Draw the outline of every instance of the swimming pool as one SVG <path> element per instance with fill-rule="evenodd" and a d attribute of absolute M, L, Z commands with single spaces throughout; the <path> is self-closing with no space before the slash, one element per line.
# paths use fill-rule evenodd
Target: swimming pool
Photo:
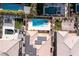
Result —
<path fill-rule="evenodd" d="M 32 27 L 38 27 L 36 28 L 42 27 L 40 28 L 48 26 L 48 20 L 46 19 L 32 19 Z"/>
<path fill-rule="evenodd" d="M 6 3 L 5 4 L 1 4 L 2 8 L 5 10 L 23 10 L 23 8 L 24 6 L 18 4 Z"/>

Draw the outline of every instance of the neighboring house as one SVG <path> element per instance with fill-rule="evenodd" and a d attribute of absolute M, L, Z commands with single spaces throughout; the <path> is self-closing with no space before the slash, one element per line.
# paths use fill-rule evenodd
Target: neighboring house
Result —
<path fill-rule="evenodd" d="M 70 33 L 67 31 L 58 31 L 56 37 L 57 37 L 56 41 L 57 39 L 56 43 L 57 42 L 56 48 L 57 46 L 56 51 L 57 52 L 56 55 L 59 56 L 79 56 L 79 51 L 78 53 L 79 47 L 79 35 L 78 37 L 76 33 Z"/>
<path fill-rule="evenodd" d="M 17 15 L 10 15 L 8 14 L 4 15 L 0 14 L 2 17 L 3 21 L 1 22 L 3 22 L 2 29 L 3 30 L 2 33 L 2 38 L 11 39 L 15 39 L 13 37 L 14 35 L 14 37 L 17 36 L 15 28 L 15 19 L 21 19 L 19 18 L 23 19 L 23 18 Z M 6 10 L 11 11 L 24 11 L 24 5 L 23 4 L 19 4 L 7 3 L 3 3 L 5 4 L 0 4 L 0 11 L 5 10 L 3 11 L 8 11 Z M 11 36 L 12 36 L 12 37 L 11 38 Z"/>
<path fill-rule="evenodd" d="M 0 42 L 4 42 L 0 44 L 2 45 L 0 47 L 3 49 L 0 49 L 0 55 L 3 55 L 8 54 L 10 56 L 16 56 L 20 55 L 20 56 L 24 55 L 25 51 L 24 49 L 23 51 L 23 41 L 20 40 L 26 38 L 22 36 L 22 34 L 23 36 L 22 31 L 18 30 L 16 27 L 16 20 L 20 21 L 21 19 L 23 22 L 24 19 L 25 18 L 20 15 L 26 16 L 25 15 L 25 14 L 29 14 L 30 12 L 30 7 L 28 7 L 28 4 L 23 4 L 19 3 L 21 4 L 11 3 L 3 3 L 1 4 L 0 5 L 0 18 L 1 16 L 0 20 L 1 18 L 0 22 L 0 26 L 1 24 L 0 29 L 0 36 L 1 36 L 0 40 L 3 40 L 1 41 Z M 9 14 L 5 14 L 8 12 L 9 12 Z M 21 24 L 20 22 L 19 25 Z M 3 53 L 4 52 L 6 53 Z"/>
<path fill-rule="evenodd" d="M 42 13 L 40 14 L 47 16 L 65 16 L 66 13 L 67 15 L 68 9 L 67 11 L 68 7 L 67 4 L 63 3 L 46 3 L 42 4 L 39 4 L 41 5 L 37 4 L 37 10 L 38 14 L 41 10 Z M 38 6 L 43 6 L 41 8 Z M 40 9 L 39 10 L 39 8 L 40 8 Z"/>
<path fill-rule="evenodd" d="M 21 47 L 22 43 L 20 43 L 21 39 L 22 38 L 18 38 L 19 34 L 18 36 L 19 32 L 20 31 L 16 31 L 18 30 L 15 28 L 15 19 L 21 19 L 19 18 L 24 19 L 22 17 L 17 15 L 11 14 L 5 14 L 5 13 L 9 12 L 12 13 L 10 11 L 14 11 L 12 12 L 16 11 L 16 12 L 20 11 L 24 11 L 23 8 L 24 10 L 24 5 L 18 4 L 14 4 L 10 3 L 12 4 L 8 3 L 4 3 L 6 4 L 0 4 L 0 35 L 1 36 L 0 41 L 0 56 L 4 56 L 2 55 L 9 56 L 17 56 L 21 54 L 22 56 L 22 50 L 21 52 L 22 48 L 22 45 Z M 4 14 L 1 13 L 2 11 Z M 5 12 L 6 10 L 7 12 Z M 7 10 L 8 10 L 8 11 L 7 11 Z"/>
<path fill-rule="evenodd" d="M 18 56 L 19 54 L 19 41 L 21 40 L 0 40 L 0 56 Z"/>
<path fill-rule="evenodd" d="M 22 10 L 27 14 L 31 13 L 30 12 L 30 4 L 28 3 L 24 4 L 26 3 L 3 3 L 5 4 L 0 4 L 0 9 L 3 10 L 1 9 L 8 10 L 16 10 L 17 11 Z"/>

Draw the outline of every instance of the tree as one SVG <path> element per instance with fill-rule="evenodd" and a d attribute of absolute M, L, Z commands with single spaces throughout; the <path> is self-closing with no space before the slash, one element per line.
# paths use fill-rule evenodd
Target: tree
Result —
<path fill-rule="evenodd" d="M 37 14 L 36 8 L 37 4 L 36 3 L 32 3 L 31 6 L 31 14 L 32 16 L 36 16 Z"/>

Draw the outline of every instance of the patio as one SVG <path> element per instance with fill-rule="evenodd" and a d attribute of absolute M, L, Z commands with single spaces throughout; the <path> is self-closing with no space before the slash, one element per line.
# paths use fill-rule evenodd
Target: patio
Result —
<path fill-rule="evenodd" d="M 75 31 L 74 24 L 75 19 L 71 20 L 73 21 L 69 20 L 63 20 L 62 23 L 62 30 L 73 31 Z"/>
<path fill-rule="evenodd" d="M 51 43 L 50 44 L 51 40 L 49 34 L 50 33 L 38 33 L 38 31 L 27 31 L 28 35 L 29 33 L 30 38 L 28 42 L 26 50 L 27 50 L 27 54 L 31 55 L 34 56 L 32 55 L 37 55 L 41 56 L 42 55 L 47 56 L 45 55 L 50 55 L 50 51 Z M 47 52 L 45 51 L 47 48 Z M 41 54 L 41 52 L 42 52 L 42 53 Z"/>

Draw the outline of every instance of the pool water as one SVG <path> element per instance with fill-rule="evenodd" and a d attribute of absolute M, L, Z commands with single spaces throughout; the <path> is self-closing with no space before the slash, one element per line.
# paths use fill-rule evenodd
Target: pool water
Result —
<path fill-rule="evenodd" d="M 48 20 L 46 19 L 32 19 L 32 26 L 35 27 L 44 27 L 48 25 Z"/>
<path fill-rule="evenodd" d="M 6 3 L 1 5 L 4 10 L 23 10 L 23 6 L 18 4 L 14 4 L 10 3 L 11 4 Z"/>

